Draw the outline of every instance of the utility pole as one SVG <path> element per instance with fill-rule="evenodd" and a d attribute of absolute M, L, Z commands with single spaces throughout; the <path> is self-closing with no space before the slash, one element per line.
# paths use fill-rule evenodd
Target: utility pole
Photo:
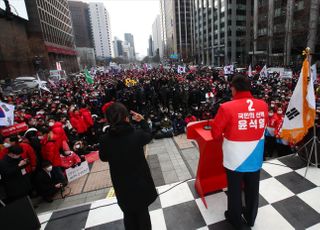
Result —
<path fill-rule="evenodd" d="M 292 38 L 292 31 L 293 17 L 294 1 L 292 0 L 288 0 L 287 3 L 286 9 L 287 13 L 286 15 L 285 34 L 285 45 L 284 49 L 285 51 L 284 60 L 284 64 L 289 66 L 291 58 Z"/>
<path fill-rule="evenodd" d="M 272 64 L 272 60 L 273 40 L 274 20 L 274 0 L 269 0 L 269 4 L 268 23 L 267 29 L 268 37 L 268 50 L 267 54 L 268 56 L 267 60 L 267 64 L 270 65 Z"/>

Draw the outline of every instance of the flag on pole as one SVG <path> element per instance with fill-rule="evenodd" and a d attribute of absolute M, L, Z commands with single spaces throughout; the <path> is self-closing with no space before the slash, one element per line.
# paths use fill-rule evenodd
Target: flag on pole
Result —
<path fill-rule="evenodd" d="M 61 63 L 60 62 L 56 62 L 56 66 L 57 70 L 62 70 L 61 65 Z"/>
<path fill-rule="evenodd" d="M 178 65 L 177 73 L 178 72 L 180 74 L 187 72 L 186 71 L 186 70 L 185 66 L 182 66 Z"/>
<path fill-rule="evenodd" d="M 37 80 L 35 80 L 38 85 L 39 91 L 41 91 L 41 89 L 46 91 L 50 93 L 50 90 L 46 87 L 45 82 L 46 81 L 41 81 L 41 78 L 40 80 L 38 73 L 37 76 Z"/>
<path fill-rule="evenodd" d="M 251 63 L 248 68 L 248 76 L 251 77 L 252 77 L 252 70 Z"/>
<path fill-rule="evenodd" d="M 224 66 L 224 74 L 227 75 L 235 73 L 234 72 L 234 65 L 227 65 L 229 66 Z"/>
<path fill-rule="evenodd" d="M 4 103 L 0 101 L 0 126 L 12 126 L 14 123 L 14 110 L 15 106 L 10 104 Z"/>
<path fill-rule="evenodd" d="M 85 68 L 84 71 L 85 77 L 88 84 L 93 84 L 94 82 L 94 81 L 87 68 Z"/>
<path fill-rule="evenodd" d="M 316 83 L 317 77 L 317 69 L 316 64 L 315 64 L 311 66 L 311 78 L 314 84 L 315 81 Z"/>
<path fill-rule="evenodd" d="M 311 78 L 310 63 L 308 57 L 304 60 L 303 64 L 299 79 L 295 88 L 292 96 L 289 103 L 285 116 L 280 137 L 292 143 L 296 143 L 302 140 L 307 133 L 309 128 L 314 127 L 315 115 L 315 98 L 313 84 Z"/>
<path fill-rule="evenodd" d="M 267 67 L 266 65 L 265 65 L 260 72 L 260 77 L 262 77 L 263 78 L 268 76 Z"/>

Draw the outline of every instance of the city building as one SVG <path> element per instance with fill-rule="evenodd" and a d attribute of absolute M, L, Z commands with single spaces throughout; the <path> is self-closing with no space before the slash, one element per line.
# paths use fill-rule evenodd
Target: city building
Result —
<path fill-rule="evenodd" d="M 28 19 L 25 6 L 20 5 L 20 9 L 24 8 L 25 14 L 18 12 L 19 16 L 14 14 L 15 10 L 11 9 L 12 14 L 6 13 L 6 8 L 3 2 L 0 2 L 0 27 L 2 31 L 0 34 L 0 80 L 19 77 L 20 76 L 30 76 L 34 74 L 35 70 L 32 63 L 31 53 L 29 45 L 29 41 L 28 37 L 27 28 Z M 24 17 L 21 15 L 25 15 Z"/>
<path fill-rule="evenodd" d="M 114 37 L 113 46 L 114 51 L 114 55 L 115 59 L 117 57 L 123 57 L 123 41 L 118 39 L 117 37 Z"/>
<path fill-rule="evenodd" d="M 112 57 L 111 34 L 110 18 L 107 10 L 102 2 L 98 2 L 96 3 L 89 3 L 89 8 L 90 18 L 92 33 L 94 44 L 95 51 L 97 59 L 101 60 L 108 59 Z"/>
<path fill-rule="evenodd" d="M 186 61 L 190 61 L 194 59 L 193 54 L 193 31 L 192 4 L 192 0 L 160 0 L 161 19 L 162 37 L 164 49 L 164 56 L 168 58 L 169 57 L 175 56 Z"/>
<path fill-rule="evenodd" d="M 248 53 L 250 49 L 250 32 L 251 30 L 252 0 L 192 0 L 193 4 L 193 14 L 194 22 L 193 26 L 194 34 L 194 47 L 195 59 L 198 64 L 202 64 L 218 66 L 232 64 L 244 65 L 248 63 Z"/>
<path fill-rule="evenodd" d="M 37 64 L 37 69 L 47 70 L 56 69 L 56 63 L 60 62 L 62 69 L 68 72 L 77 72 L 79 69 L 79 65 L 77 59 L 77 53 L 75 49 L 71 18 L 70 12 L 67 0 L 54 1 L 38 0 L 28 0 L 25 1 L 29 19 L 27 26 L 31 55 Z"/>
<path fill-rule="evenodd" d="M 78 1 L 69 1 L 69 7 L 71 14 L 72 23 L 76 48 L 78 55 L 81 68 L 87 67 L 91 67 L 96 65 L 95 56 L 90 22 L 89 11 L 89 5 L 86 3 Z"/>
<path fill-rule="evenodd" d="M 161 33 L 161 19 L 160 15 L 158 15 L 155 20 L 152 26 L 152 33 L 153 43 L 154 55 L 156 55 L 158 53 L 161 58 L 163 57 L 163 47 Z"/>
<path fill-rule="evenodd" d="M 123 57 L 127 60 L 131 61 L 135 59 L 134 49 L 128 41 L 124 41 L 122 44 L 123 52 Z"/>
<path fill-rule="evenodd" d="M 150 35 L 149 39 L 148 40 L 148 47 L 147 52 L 148 50 L 147 54 L 148 52 L 148 56 L 152 57 L 154 55 L 153 44 L 152 36 Z"/>
<path fill-rule="evenodd" d="M 254 63 L 266 63 L 269 65 L 288 65 L 301 63 L 302 59 L 301 52 L 308 46 L 314 51 L 320 49 L 320 29 L 319 10 L 320 4 L 318 0 L 299 0 L 295 1 L 291 0 L 286 0 L 282 1 L 276 0 L 262 1 L 254 0 L 253 33 L 252 41 L 254 42 L 249 53 L 251 56 Z"/>
<path fill-rule="evenodd" d="M 132 34 L 130 33 L 125 33 L 124 36 L 125 41 L 126 41 L 131 44 L 129 45 L 133 48 L 134 58 L 135 60 L 135 49 L 134 38 Z"/>

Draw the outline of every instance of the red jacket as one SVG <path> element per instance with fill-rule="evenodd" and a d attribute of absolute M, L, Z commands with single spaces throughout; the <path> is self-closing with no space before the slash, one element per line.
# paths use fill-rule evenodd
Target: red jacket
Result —
<path fill-rule="evenodd" d="M 272 117 L 268 116 L 268 121 L 266 133 L 266 136 L 269 136 L 274 137 L 275 135 L 275 129 L 279 119 L 279 117 L 275 112 Z"/>
<path fill-rule="evenodd" d="M 185 120 L 186 125 L 187 124 L 191 122 L 197 121 L 197 118 L 196 117 L 192 115 L 193 116 L 186 117 Z"/>
<path fill-rule="evenodd" d="M 57 167 L 61 167 L 61 159 L 58 146 L 56 141 L 54 137 L 50 139 L 48 135 L 45 135 L 41 141 L 42 148 L 41 149 L 41 153 L 43 160 L 49 160 L 52 164 L 53 166 Z"/>
<path fill-rule="evenodd" d="M 279 137 L 281 130 L 284 119 L 284 117 L 285 116 L 276 114 L 277 120 L 276 118 L 275 127 L 275 131 L 274 133 L 277 138 L 279 138 Z"/>
<path fill-rule="evenodd" d="M 84 117 L 80 115 L 82 114 L 76 113 L 70 113 L 70 122 L 73 128 L 77 130 L 76 131 L 80 134 L 85 133 L 87 130 L 87 126 L 83 118 Z"/>
<path fill-rule="evenodd" d="M 81 160 L 77 154 L 73 152 L 68 156 L 61 156 L 61 161 L 62 165 L 60 165 L 64 168 L 69 168 L 76 164 L 80 163 L 81 161 Z"/>
<path fill-rule="evenodd" d="M 79 110 L 81 111 L 80 112 L 83 117 L 85 123 L 88 128 L 92 127 L 94 123 L 92 117 L 91 113 L 88 109 L 84 108 L 83 108 Z"/>
<path fill-rule="evenodd" d="M 26 171 L 29 173 L 35 170 L 35 169 L 37 165 L 37 159 L 36 154 L 34 150 L 31 146 L 30 144 L 23 142 L 18 144 L 22 147 L 23 151 L 23 154 L 22 152 L 21 157 L 24 159 L 28 158 L 29 159 L 29 163 L 26 168 Z"/>
<path fill-rule="evenodd" d="M 268 121 L 268 106 L 264 101 L 253 98 L 249 91 L 242 92 L 237 92 L 232 101 L 223 103 L 220 107 L 215 118 L 212 123 L 212 136 L 215 141 L 223 137 L 223 165 L 230 170 L 241 172 L 253 172 L 257 171 L 262 167 L 264 144 L 264 135 L 266 126 Z"/>
<path fill-rule="evenodd" d="M 7 153 L 7 148 L 3 148 L 0 152 L 0 160 L 2 160 Z"/>
<path fill-rule="evenodd" d="M 67 142 L 68 140 L 67 136 L 63 128 L 63 124 L 60 122 L 55 122 L 51 129 L 56 138 L 56 142 L 57 142 L 58 149 L 61 149 L 64 141 Z"/>
<path fill-rule="evenodd" d="M 17 144 L 22 148 L 23 152 L 21 153 L 21 157 L 24 159 L 29 159 L 29 163 L 25 168 L 27 173 L 30 173 L 35 170 L 35 169 L 37 165 L 37 159 L 36 154 L 34 150 L 28 143 L 22 143 L 24 142 Z M 4 148 L 0 153 L 0 161 L 8 152 L 8 148 Z"/>
<path fill-rule="evenodd" d="M 111 101 L 109 102 L 108 102 L 103 105 L 101 111 L 102 109 L 102 113 L 106 113 L 106 110 L 115 102 Z"/>

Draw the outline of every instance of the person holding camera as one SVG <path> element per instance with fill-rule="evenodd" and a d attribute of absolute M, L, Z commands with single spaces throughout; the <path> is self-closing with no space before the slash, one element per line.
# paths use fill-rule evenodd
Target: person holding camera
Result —
<path fill-rule="evenodd" d="M 129 113 L 126 107 L 120 103 L 113 103 L 106 111 L 106 116 L 110 126 L 107 133 L 101 137 L 100 142 L 99 156 L 102 161 L 109 162 L 111 177 L 118 203 L 121 209 L 124 213 L 124 224 L 126 230 L 151 230 L 151 224 L 148 207 L 158 196 L 151 174 L 148 164 L 145 157 L 143 147 L 152 140 L 152 134 L 147 122 L 144 120 L 143 116 L 131 110 L 132 118 L 135 122 L 139 123 L 140 129 L 135 129 L 131 126 L 129 118 Z"/>

